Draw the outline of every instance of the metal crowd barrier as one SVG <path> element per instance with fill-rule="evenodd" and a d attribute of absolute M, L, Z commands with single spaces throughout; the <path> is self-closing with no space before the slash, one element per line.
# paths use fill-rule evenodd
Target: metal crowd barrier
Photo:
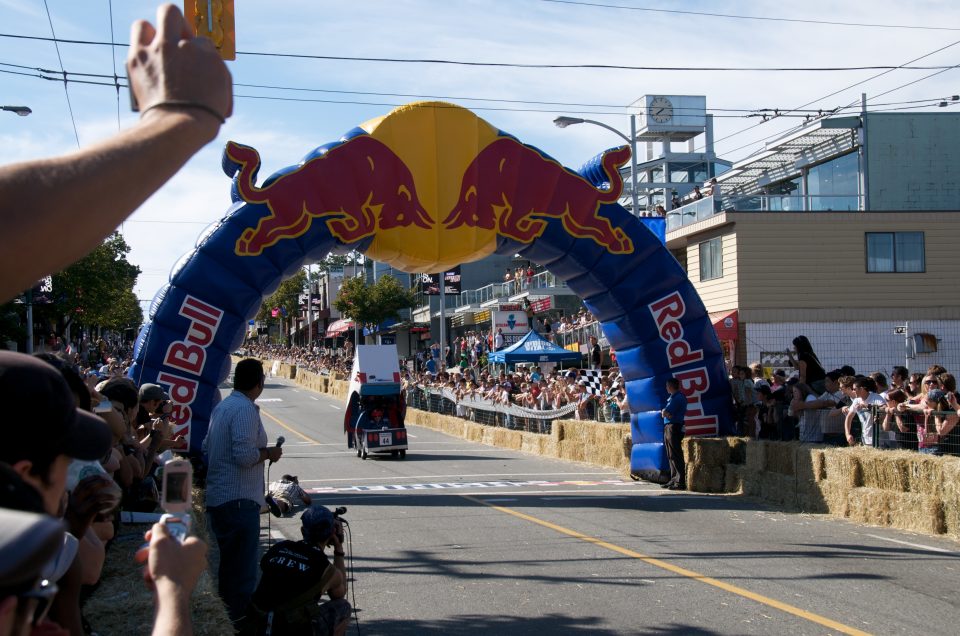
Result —
<path fill-rule="evenodd" d="M 515 405 L 498 404 L 488 400 L 464 398 L 458 400 L 455 394 L 447 388 L 423 387 L 409 387 L 406 397 L 408 407 L 429 412 L 459 417 L 484 425 L 545 434 L 551 434 L 553 420 L 574 418 L 577 408 L 575 404 L 568 404 L 556 410 L 544 410 L 530 409 Z M 596 401 L 582 417 L 594 421 L 613 423 L 630 423 L 629 414 L 610 407 L 604 408 Z"/>
<path fill-rule="evenodd" d="M 930 454 L 960 456 L 960 423 L 949 428 L 949 418 L 958 419 L 957 413 L 950 411 L 936 411 L 928 415 L 918 412 L 903 412 L 889 420 L 886 406 L 875 406 L 870 408 L 871 414 L 869 420 L 872 427 L 872 445 L 879 449 L 894 449 L 918 451 Z M 799 417 L 794 417 L 785 412 L 774 418 L 764 418 L 764 413 L 760 413 L 761 425 L 759 434 L 761 438 L 788 441 L 793 440 L 839 446 L 848 446 L 844 428 L 845 416 L 837 409 L 804 410 Z M 856 415 L 851 422 L 851 433 L 858 442 L 862 440 L 862 420 Z M 942 424 L 948 424 L 941 429 L 951 428 L 943 435 L 935 435 L 935 418 L 940 418 Z M 927 433 L 921 442 L 917 427 L 923 428 L 925 421 Z M 809 437 L 818 437 L 817 430 L 822 434 L 822 442 L 817 442 Z M 897 417 L 903 425 L 897 425 Z"/>

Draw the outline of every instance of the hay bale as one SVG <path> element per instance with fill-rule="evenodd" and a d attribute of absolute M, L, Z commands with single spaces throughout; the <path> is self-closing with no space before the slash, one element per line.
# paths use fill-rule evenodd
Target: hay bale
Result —
<path fill-rule="evenodd" d="M 586 461 L 584 453 L 584 449 L 582 445 L 573 441 L 566 439 L 557 443 L 558 453 L 558 458 L 581 462 Z"/>
<path fill-rule="evenodd" d="M 740 479 L 742 494 L 746 496 L 760 496 L 761 492 L 761 471 L 752 470 L 745 466 L 737 468 Z"/>
<path fill-rule="evenodd" d="M 724 438 L 684 438 L 685 456 L 690 457 L 690 463 L 707 467 L 722 467 L 728 464 L 730 459 L 730 447 Z"/>
<path fill-rule="evenodd" d="M 629 459 L 631 457 L 632 451 L 633 446 L 632 435 L 628 433 L 622 436 L 621 441 L 623 456 Z"/>
<path fill-rule="evenodd" d="M 795 459 L 796 450 L 799 445 L 799 442 L 769 442 L 766 446 L 766 462 L 765 469 L 778 474 L 792 476 L 796 474 Z"/>
<path fill-rule="evenodd" d="M 847 498 L 848 504 L 845 516 L 856 521 L 883 526 L 890 526 L 906 530 L 932 534 L 941 534 L 945 531 L 944 507 L 937 497 L 912 493 L 895 492 L 871 488 L 857 488 L 850 491 Z"/>
<path fill-rule="evenodd" d="M 724 492 L 736 494 L 744 494 L 743 478 L 743 474 L 745 467 L 741 465 L 729 464 L 725 467 L 724 474 Z"/>
<path fill-rule="evenodd" d="M 572 422 L 571 420 L 554 420 L 552 427 L 552 434 L 557 442 L 563 441 L 566 436 L 566 429 L 568 424 Z"/>
<path fill-rule="evenodd" d="M 759 475 L 760 497 L 769 502 L 790 508 L 796 508 L 796 490 L 794 477 L 773 472 L 765 471 Z"/>
<path fill-rule="evenodd" d="M 925 455 L 917 453 L 911 458 L 908 469 L 909 491 L 915 493 L 933 495 L 938 495 L 942 493 L 946 478 L 945 468 L 956 459 Z"/>
<path fill-rule="evenodd" d="M 800 512 L 812 514 L 824 514 L 831 513 L 828 493 L 833 492 L 837 487 L 829 482 L 823 481 L 811 481 L 809 487 L 803 490 L 798 489 L 797 496 L 797 507 Z"/>
<path fill-rule="evenodd" d="M 860 461 L 860 456 L 855 448 L 825 449 L 824 454 L 825 479 L 850 488 L 861 487 L 863 483 L 862 468 Z"/>
<path fill-rule="evenodd" d="M 822 448 L 813 447 L 802 445 L 798 445 L 795 450 L 795 457 L 794 462 L 795 468 L 795 472 L 798 482 L 814 482 L 823 480 L 826 474 L 824 463 L 824 454 Z"/>
<path fill-rule="evenodd" d="M 746 452 L 747 442 L 745 438 L 728 437 L 724 439 L 729 447 L 730 448 L 729 463 L 741 465 L 746 462 Z"/>
<path fill-rule="evenodd" d="M 749 470 L 758 471 L 766 470 L 766 449 L 768 442 L 764 440 L 752 440 L 745 443 L 745 464 Z"/>
<path fill-rule="evenodd" d="M 941 500 L 944 516 L 944 532 L 955 539 L 960 539 L 960 500 L 955 497 L 945 499 Z"/>
<path fill-rule="evenodd" d="M 899 492 L 908 492 L 910 487 L 909 476 L 909 465 L 912 458 L 903 453 L 893 452 L 863 454 L 860 459 L 864 487 Z"/>
<path fill-rule="evenodd" d="M 725 486 L 725 474 L 726 470 L 725 466 L 710 465 L 694 463 L 687 465 L 687 471 L 686 482 L 689 490 L 697 492 L 715 493 L 724 492 Z"/>
<path fill-rule="evenodd" d="M 540 455 L 547 457 L 559 457 L 558 442 L 550 436 L 543 436 L 540 440 Z"/>

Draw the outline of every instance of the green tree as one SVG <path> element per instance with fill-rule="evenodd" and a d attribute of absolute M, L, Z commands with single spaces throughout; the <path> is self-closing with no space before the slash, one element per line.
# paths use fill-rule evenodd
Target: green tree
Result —
<path fill-rule="evenodd" d="M 383 275 L 371 286 L 361 277 L 351 277 L 344 281 L 333 304 L 340 313 L 366 327 L 375 327 L 390 319 L 398 320 L 400 310 L 413 306 L 415 302 L 415 294 L 404 288 L 396 278 L 390 275 Z"/>
<path fill-rule="evenodd" d="M 297 273 L 282 282 L 276 291 L 263 302 L 256 317 L 257 321 L 269 321 L 273 319 L 272 314 L 273 309 L 284 309 L 288 317 L 298 316 L 299 312 L 300 297 L 304 292 L 306 284 L 306 272 L 301 268 Z"/>
<path fill-rule="evenodd" d="M 130 248 L 120 233 L 115 233 L 84 257 L 52 277 L 53 295 L 54 302 L 48 306 L 35 306 L 37 317 L 60 323 L 58 331 L 63 332 L 74 322 L 90 327 L 100 327 L 113 330 L 136 329 L 142 323 L 143 315 L 133 289 L 141 270 L 126 259 Z"/>

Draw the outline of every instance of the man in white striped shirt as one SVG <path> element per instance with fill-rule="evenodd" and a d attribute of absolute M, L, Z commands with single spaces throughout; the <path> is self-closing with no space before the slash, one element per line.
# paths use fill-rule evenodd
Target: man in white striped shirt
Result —
<path fill-rule="evenodd" d="M 260 513 L 264 503 L 263 461 L 279 461 L 282 454 L 281 447 L 267 447 L 267 437 L 260 418 L 259 407 L 253 402 L 263 391 L 265 377 L 261 361 L 250 358 L 237 363 L 234 375 L 234 391 L 212 410 L 209 429 L 203 443 L 203 449 L 207 457 L 206 506 L 220 553 L 219 592 L 234 623 L 243 617 L 256 585 L 259 555 Z"/>

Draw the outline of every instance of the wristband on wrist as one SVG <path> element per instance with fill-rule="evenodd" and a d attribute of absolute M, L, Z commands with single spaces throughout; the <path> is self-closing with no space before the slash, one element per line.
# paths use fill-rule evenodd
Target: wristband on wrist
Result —
<path fill-rule="evenodd" d="M 187 109 L 198 109 L 206 112 L 215 117 L 221 124 L 225 124 L 225 117 L 211 107 L 202 103 L 185 100 L 166 100 L 150 105 L 141 112 L 141 117 L 147 112 L 153 109 L 158 108 Z"/>

